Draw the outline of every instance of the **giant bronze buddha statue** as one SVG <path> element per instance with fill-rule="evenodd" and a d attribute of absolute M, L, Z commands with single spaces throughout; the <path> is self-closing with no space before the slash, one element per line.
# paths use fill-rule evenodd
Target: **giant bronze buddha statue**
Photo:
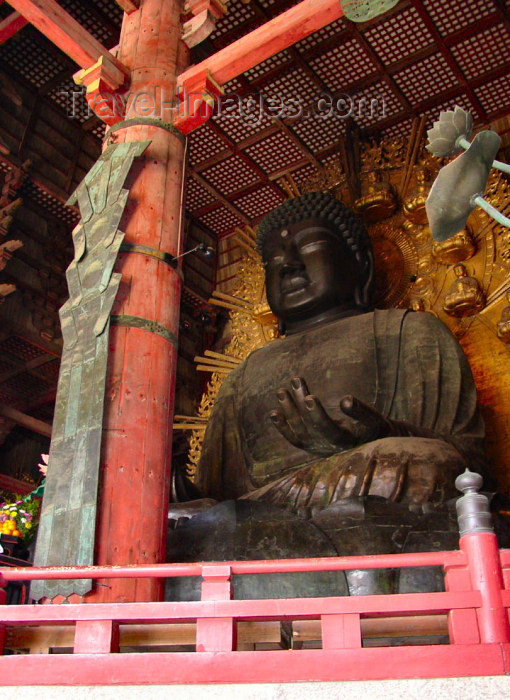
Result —
<path fill-rule="evenodd" d="M 355 554 L 403 551 L 408 533 L 430 531 L 422 519 L 456 495 L 454 479 L 467 465 L 476 470 L 483 464 L 482 449 L 483 430 L 471 372 L 461 348 L 444 324 L 430 314 L 395 309 L 374 310 L 371 304 L 374 273 L 373 256 L 369 236 L 361 223 L 339 201 L 319 192 L 287 201 L 262 220 L 258 230 L 258 244 L 265 270 L 267 299 L 284 336 L 252 353 L 223 383 L 206 430 L 194 494 L 215 501 L 230 501 L 236 519 L 262 522 L 265 512 L 278 533 L 279 511 L 302 527 L 312 527 L 334 547 L 330 554 Z M 264 526 L 265 552 L 255 526 L 249 538 L 258 542 L 254 552 L 243 552 L 248 559 L 306 555 L 299 546 L 295 555 L 291 545 L 280 546 Z M 221 503 L 188 522 L 204 521 L 202 536 L 212 527 L 215 511 L 226 517 L 226 506 Z M 455 546 L 459 536 L 454 531 L 447 543 L 434 534 L 441 547 Z M 320 546 L 309 545 L 308 557 L 326 553 Z M 203 548 L 192 546 L 195 558 L 205 558 Z M 230 556 L 224 551 L 222 559 L 239 558 L 239 546 Z M 372 583 L 357 592 L 380 590 Z M 432 548 L 428 533 L 424 548 Z"/>

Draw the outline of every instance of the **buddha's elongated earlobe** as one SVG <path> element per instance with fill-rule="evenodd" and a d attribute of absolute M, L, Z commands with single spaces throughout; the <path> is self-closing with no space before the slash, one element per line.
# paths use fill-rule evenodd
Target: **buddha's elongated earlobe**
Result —
<path fill-rule="evenodd" d="M 365 309 L 371 308 L 372 294 L 375 272 L 373 252 L 370 249 L 365 252 L 365 269 L 364 274 L 365 282 L 356 286 L 354 293 L 354 300 L 357 307 Z"/>

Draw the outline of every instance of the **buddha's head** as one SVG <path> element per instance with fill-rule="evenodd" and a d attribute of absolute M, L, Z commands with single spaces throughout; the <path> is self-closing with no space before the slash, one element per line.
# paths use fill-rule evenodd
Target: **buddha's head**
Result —
<path fill-rule="evenodd" d="M 455 267 L 453 268 L 455 276 L 460 279 L 460 278 L 465 277 L 467 276 L 467 272 L 466 268 L 463 264 L 459 263 L 453 266 Z"/>
<path fill-rule="evenodd" d="M 267 300 L 272 311 L 290 334 L 336 318 L 370 310 L 373 285 L 373 255 L 370 239 L 362 223 L 340 202 L 329 195 L 318 192 L 305 195 L 285 202 L 264 218 L 258 229 L 257 242 L 265 267 Z"/>

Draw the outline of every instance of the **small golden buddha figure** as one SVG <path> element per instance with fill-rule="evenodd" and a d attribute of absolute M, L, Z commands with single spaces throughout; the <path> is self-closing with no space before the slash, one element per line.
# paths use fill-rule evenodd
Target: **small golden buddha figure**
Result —
<path fill-rule="evenodd" d="M 462 317 L 476 314 L 484 308 L 486 302 L 484 294 L 478 282 L 475 278 L 468 275 L 466 267 L 461 263 L 454 265 L 454 271 L 457 279 L 452 283 L 448 292 L 445 297 L 444 301 L 443 310 L 452 317 Z"/>
<path fill-rule="evenodd" d="M 503 309 L 500 320 L 497 325 L 497 335 L 505 344 L 510 344 L 510 305 L 508 305 Z M 510 304 L 510 292 L 507 292 L 507 300 Z"/>
<path fill-rule="evenodd" d="M 418 298 L 414 298 L 410 300 L 409 308 L 416 312 L 423 312 L 428 313 L 436 317 L 438 316 L 433 310 L 427 309 L 424 300 L 420 297 Z"/>
<path fill-rule="evenodd" d="M 424 312 L 426 311 L 425 306 L 423 299 L 419 298 L 415 298 L 411 300 L 410 307 L 413 311 L 418 312 Z"/>
<path fill-rule="evenodd" d="M 369 171 L 366 183 L 362 188 L 363 195 L 353 203 L 353 211 L 362 217 L 366 222 L 376 222 L 389 217 L 395 210 L 397 206 L 397 197 L 393 188 L 390 183 L 382 181 L 380 174 L 376 171 Z"/>
<path fill-rule="evenodd" d="M 441 243 L 434 243 L 432 249 L 432 253 L 435 260 L 440 263 L 447 265 L 455 264 L 470 258 L 476 253 L 477 247 L 469 228 L 467 227 L 449 239 Z"/>
<path fill-rule="evenodd" d="M 403 211 L 406 218 L 413 222 L 419 224 L 426 224 L 428 220 L 425 208 L 425 204 L 431 187 L 430 175 L 430 171 L 425 168 L 420 167 L 415 170 L 416 186 L 410 192 L 403 203 Z"/>

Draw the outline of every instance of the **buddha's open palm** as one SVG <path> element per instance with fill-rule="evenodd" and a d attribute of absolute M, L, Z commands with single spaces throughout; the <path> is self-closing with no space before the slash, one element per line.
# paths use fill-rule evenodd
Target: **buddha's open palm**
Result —
<path fill-rule="evenodd" d="M 340 407 L 345 417 L 335 421 L 329 417 L 318 398 L 310 394 L 303 379 L 296 377 L 290 381 L 290 391 L 281 387 L 277 392 L 279 408 L 270 413 L 271 420 L 282 435 L 293 445 L 308 452 L 322 456 L 328 456 L 377 439 L 387 437 L 394 434 L 392 423 L 371 406 L 350 395 L 344 396 L 340 401 Z"/>

